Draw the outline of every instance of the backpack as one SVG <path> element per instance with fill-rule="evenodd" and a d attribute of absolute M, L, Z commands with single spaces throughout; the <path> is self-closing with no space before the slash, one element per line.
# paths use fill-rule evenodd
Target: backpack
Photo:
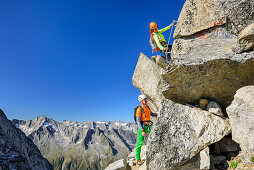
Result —
<path fill-rule="evenodd" d="M 153 37 L 153 34 L 150 34 L 150 38 L 149 42 L 153 50 L 157 52 L 161 50 L 160 49 L 157 45 Z"/>
<path fill-rule="evenodd" d="M 134 108 L 134 119 L 135 123 L 137 123 L 136 120 L 136 112 L 139 107 L 141 110 L 141 118 L 143 113 L 143 109 L 140 105 Z"/>

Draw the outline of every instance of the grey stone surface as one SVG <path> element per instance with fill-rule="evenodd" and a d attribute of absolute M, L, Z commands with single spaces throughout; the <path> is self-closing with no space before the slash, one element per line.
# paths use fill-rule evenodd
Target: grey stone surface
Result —
<path fill-rule="evenodd" d="M 226 0 L 222 0 L 223 3 L 222 8 L 224 8 L 224 11 L 226 11 L 227 22 L 225 25 L 228 31 L 233 34 L 237 36 L 240 32 L 241 31 L 249 25 L 254 22 L 254 1 L 252 0 L 229 0 L 231 1 Z"/>
<path fill-rule="evenodd" d="M 167 85 L 161 76 L 165 71 L 160 67 L 157 64 L 142 53 L 141 53 L 139 57 L 138 62 L 135 69 L 132 80 L 133 81 L 133 85 L 136 87 L 144 94 L 149 98 L 150 108 L 151 108 L 155 111 L 159 109 L 160 104 L 163 97 L 160 91 L 165 87 L 162 86 Z"/>
<path fill-rule="evenodd" d="M 202 64 L 209 61 L 219 59 L 229 59 L 234 56 L 234 54 L 231 49 L 232 45 L 236 45 L 237 43 L 236 39 L 176 39 L 173 44 L 172 55 L 173 60 L 172 60 L 174 64 L 179 65 L 193 65 Z"/>
<path fill-rule="evenodd" d="M 191 159 L 186 162 L 186 163 L 179 167 L 174 168 L 174 170 L 190 170 L 188 169 L 193 170 L 198 170 L 200 169 L 200 165 L 201 161 L 200 155 L 199 153 Z"/>
<path fill-rule="evenodd" d="M 153 56 L 151 57 L 154 62 L 159 66 L 164 69 L 168 68 L 167 67 L 167 63 L 165 58 L 159 55 L 155 55 L 157 56 Z"/>
<path fill-rule="evenodd" d="M 133 166 L 136 165 L 136 148 L 134 149 L 133 150 L 128 156 L 127 159 L 127 163 L 129 166 Z M 142 145 L 141 150 L 140 156 L 141 160 L 146 160 L 147 145 Z"/>
<path fill-rule="evenodd" d="M 140 157 L 141 155 L 141 159 L 144 163 L 140 166 L 136 164 L 136 149 L 132 149 L 134 150 L 128 155 L 126 163 L 127 163 L 127 167 L 126 165 L 125 169 L 130 170 L 130 169 L 133 170 L 144 170 L 148 169 L 146 167 L 146 155 L 147 147 L 146 145 L 142 145 L 141 152 Z M 120 159 L 120 163 L 117 161 L 111 164 L 113 165 L 117 164 L 122 164 L 122 159 L 121 161 Z M 116 166 L 111 166 L 114 167 Z M 108 166 L 107 168 L 109 168 Z"/>
<path fill-rule="evenodd" d="M 245 51 L 252 50 L 254 47 L 254 23 L 252 23 L 241 31 L 238 36 L 238 45 L 236 48 L 235 46 L 231 49 L 237 53 L 241 53 Z"/>
<path fill-rule="evenodd" d="M 173 58 L 171 64 L 169 64 L 165 70 L 160 67 L 153 61 L 143 54 L 140 55 L 133 77 L 133 85 L 150 98 L 149 102 L 152 111 L 156 112 L 159 108 L 161 100 L 165 98 L 175 102 L 184 104 L 189 103 L 198 103 L 198 100 L 203 97 L 217 101 L 220 106 L 225 107 L 231 104 L 236 90 L 242 87 L 254 84 L 254 53 L 250 52 L 241 54 L 233 54 L 229 45 L 225 50 L 222 45 L 226 46 L 235 40 L 222 41 L 222 43 L 216 46 L 218 47 L 217 52 L 213 42 L 218 40 L 206 40 L 207 44 L 202 46 L 205 50 L 201 50 L 197 45 L 194 49 L 195 41 L 190 52 L 185 54 L 180 55 L 176 58 Z M 215 48 L 215 53 L 212 52 L 211 48 Z M 194 57 L 191 56 L 192 52 Z"/>
<path fill-rule="evenodd" d="M 176 170 L 197 170 L 201 169 L 206 170 L 210 169 L 210 162 L 209 147 L 206 148 L 198 153 L 198 154 L 191 159 L 183 165 L 177 168 L 174 169 Z"/>
<path fill-rule="evenodd" d="M 229 59 L 214 59 L 206 62 L 202 64 L 198 63 L 203 60 L 200 57 L 200 61 L 197 61 L 197 59 L 189 60 L 183 60 L 184 64 L 185 63 L 190 60 L 191 64 L 189 65 L 184 65 L 172 66 L 176 68 L 175 69 L 162 75 L 163 79 L 167 81 L 169 88 L 167 89 L 163 89 L 162 93 L 165 98 L 172 100 L 175 102 L 184 104 L 187 103 L 198 103 L 199 99 L 204 97 L 216 101 L 223 107 L 230 105 L 233 99 L 233 97 L 237 89 L 245 86 L 254 84 L 254 53 L 249 53 L 247 54 L 237 55 L 233 56 Z M 180 62 L 182 61 L 176 59 Z"/>
<path fill-rule="evenodd" d="M 220 0 L 186 0 L 186 1 L 180 14 L 175 32 L 174 33 L 174 38 L 179 38 L 192 35 L 200 32 L 207 29 L 218 26 L 222 26 L 226 28 L 230 33 L 236 35 L 243 29 L 254 21 L 254 1 L 252 0 Z"/>
<path fill-rule="evenodd" d="M 219 104 L 214 101 L 209 101 L 209 102 L 207 106 L 206 110 L 209 111 L 209 112 L 219 116 L 223 117 L 224 115 L 221 108 Z"/>
<path fill-rule="evenodd" d="M 238 90 L 237 91 L 234 97 L 234 99 L 232 103 L 226 110 L 229 117 L 230 123 L 232 127 L 232 138 L 235 142 L 239 143 L 242 151 L 246 152 L 250 152 L 254 153 L 254 100 L 254 86 L 248 86 L 242 88 Z"/>
<path fill-rule="evenodd" d="M 249 25 L 245 28 L 239 33 L 238 38 L 239 41 L 244 39 L 249 40 L 253 40 L 254 38 L 254 23 L 253 23 Z"/>
<path fill-rule="evenodd" d="M 182 165 L 190 159 L 194 157 L 197 153 L 211 144 L 216 142 L 222 139 L 226 135 L 230 133 L 231 131 L 230 125 L 227 119 L 223 119 L 208 112 L 187 106 L 175 103 L 169 100 L 164 100 L 162 105 L 162 109 L 158 118 L 158 120 L 151 133 L 148 141 L 147 162 L 147 169 L 172 169 L 178 167 Z"/>
<path fill-rule="evenodd" d="M 116 161 L 110 164 L 109 165 L 106 169 L 105 167 L 105 170 L 126 170 L 127 166 L 126 160 L 122 159 L 117 161 Z"/>
<path fill-rule="evenodd" d="M 178 20 L 177 26 L 174 33 L 174 38 L 178 38 L 184 36 L 189 36 L 195 33 L 212 27 L 217 24 L 217 25 L 221 25 L 225 23 L 226 23 L 226 18 L 224 14 L 224 11 L 218 11 L 218 9 L 220 5 L 220 1 L 218 0 L 187 0 L 184 5 L 179 17 Z"/>
<path fill-rule="evenodd" d="M 205 148 L 204 150 L 200 151 L 199 155 L 200 153 L 200 160 L 201 158 L 200 165 L 200 169 L 204 169 L 206 170 L 210 169 L 210 158 L 209 151 L 209 147 Z"/>
<path fill-rule="evenodd" d="M 36 146 L 23 132 L 18 129 L 9 121 L 1 109 L 0 111 L 0 169 L 19 169 L 26 170 L 24 169 L 39 170 L 37 169 L 44 170 L 48 170 L 53 169 L 51 163 L 50 165 L 49 161 L 44 158 Z"/>

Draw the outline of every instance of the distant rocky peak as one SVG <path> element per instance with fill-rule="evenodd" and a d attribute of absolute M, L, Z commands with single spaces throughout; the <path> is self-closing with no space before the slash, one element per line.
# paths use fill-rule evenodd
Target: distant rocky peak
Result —
<path fill-rule="evenodd" d="M 49 118 L 44 115 L 42 115 L 35 118 L 38 119 L 44 119 L 45 120 Z"/>
<path fill-rule="evenodd" d="M 95 129 L 99 127 L 104 128 L 108 128 L 109 126 L 112 127 L 119 128 L 130 127 L 136 124 L 133 123 L 120 121 L 107 121 L 109 122 L 103 121 L 92 121 L 90 122 L 86 121 L 81 123 L 76 121 L 72 121 L 64 120 L 60 123 L 62 123 L 67 126 L 81 127 L 86 128 L 88 127 L 91 128 Z"/>
<path fill-rule="evenodd" d="M 0 111 L 0 146 L 0 169 L 35 169 L 48 170 L 53 169 L 51 164 L 45 159 L 43 157 L 38 149 L 30 139 L 26 137 L 26 135 L 15 127 L 23 128 L 26 125 L 20 125 L 18 120 L 14 120 L 13 122 L 9 121 L 1 109 Z M 23 124 L 25 123 L 21 121 L 19 121 Z M 14 127 L 13 125 L 14 122 Z"/>
<path fill-rule="evenodd" d="M 32 120 L 34 122 L 39 122 L 40 124 L 44 124 L 44 122 L 52 123 L 56 122 L 51 118 L 49 118 L 44 115 L 43 115 L 41 116 L 40 116 Z"/>

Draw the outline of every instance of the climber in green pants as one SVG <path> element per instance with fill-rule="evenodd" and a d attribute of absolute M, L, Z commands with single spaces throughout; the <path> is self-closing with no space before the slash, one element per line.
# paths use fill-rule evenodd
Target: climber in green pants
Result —
<path fill-rule="evenodd" d="M 156 113 L 152 113 L 150 109 L 147 105 L 147 98 L 145 95 L 141 94 L 138 98 L 142 105 L 137 107 L 136 111 L 136 115 L 134 116 L 136 121 L 138 125 L 138 136 L 136 148 L 136 156 L 137 164 L 140 165 L 142 164 L 142 162 L 140 158 L 141 148 L 143 144 L 144 138 L 146 135 L 146 134 L 150 132 L 153 125 L 151 121 L 150 120 L 150 115 L 155 116 L 159 115 Z"/>
<path fill-rule="evenodd" d="M 142 134 L 142 130 L 140 129 L 138 129 L 138 136 L 136 148 L 136 160 L 140 160 L 141 147 L 142 147 L 144 139 L 144 136 Z M 150 127 L 150 128 L 149 130 L 147 125 L 145 125 L 143 129 L 145 133 L 146 134 L 151 132 L 151 127 L 152 129 L 153 123 Z"/>

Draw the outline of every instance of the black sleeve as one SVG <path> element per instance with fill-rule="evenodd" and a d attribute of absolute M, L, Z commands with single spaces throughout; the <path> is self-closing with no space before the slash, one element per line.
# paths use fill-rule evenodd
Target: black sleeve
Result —
<path fill-rule="evenodd" d="M 152 113 L 151 111 L 151 116 L 158 116 L 158 114 L 156 113 Z"/>

